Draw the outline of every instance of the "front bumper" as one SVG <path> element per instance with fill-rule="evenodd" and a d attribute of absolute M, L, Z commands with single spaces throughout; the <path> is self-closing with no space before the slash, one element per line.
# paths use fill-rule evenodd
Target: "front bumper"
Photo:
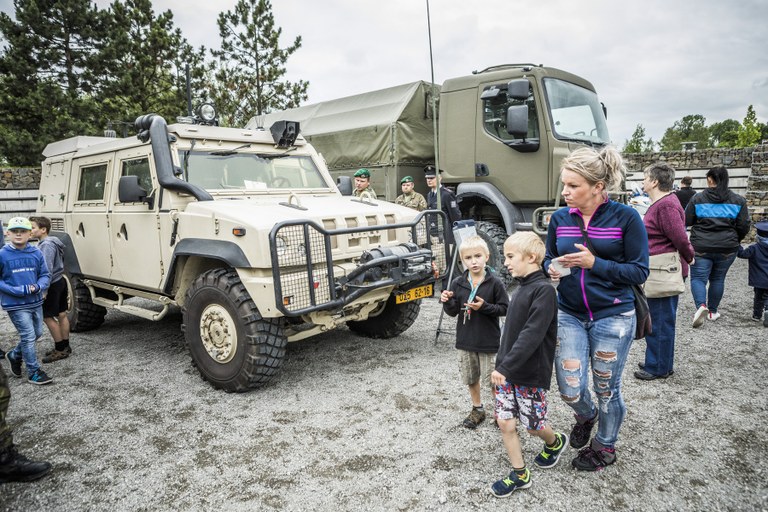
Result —
<path fill-rule="evenodd" d="M 435 281 L 436 276 L 446 272 L 448 247 L 444 244 L 445 236 L 430 236 L 428 227 L 430 220 L 445 213 L 438 211 L 424 211 L 412 221 L 403 223 L 327 229 L 313 221 L 306 220 L 281 222 L 274 226 L 269 235 L 276 307 L 285 316 L 296 317 L 317 311 L 339 311 L 364 295 L 387 287 L 397 292 Z M 351 249 L 349 241 L 368 240 L 364 249 Z"/>

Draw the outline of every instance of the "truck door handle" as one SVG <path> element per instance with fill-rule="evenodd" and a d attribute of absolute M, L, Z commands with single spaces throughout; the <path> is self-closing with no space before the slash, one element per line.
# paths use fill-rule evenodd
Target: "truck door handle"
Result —
<path fill-rule="evenodd" d="M 82 222 L 81 222 L 78 227 L 76 233 L 82 237 L 85 237 L 85 230 L 83 225 Z"/>
<path fill-rule="evenodd" d="M 128 237 L 126 225 L 122 224 L 120 229 L 118 233 L 117 234 L 118 238 L 122 238 L 126 241 L 128 241 Z"/>
<path fill-rule="evenodd" d="M 490 172 L 488 167 L 486 164 L 482 163 L 476 163 L 475 166 L 475 176 L 478 177 L 485 177 L 489 176 Z"/>

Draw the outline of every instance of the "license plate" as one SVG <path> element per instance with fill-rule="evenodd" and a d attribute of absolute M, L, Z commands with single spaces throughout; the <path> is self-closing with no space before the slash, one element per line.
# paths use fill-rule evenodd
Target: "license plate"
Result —
<path fill-rule="evenodd" d="M 426 285 L 410 289 L 403 293 L 396 295 L 396 303 L 399 304 L 433 296 L 433 285 L 431 284 Z"/>

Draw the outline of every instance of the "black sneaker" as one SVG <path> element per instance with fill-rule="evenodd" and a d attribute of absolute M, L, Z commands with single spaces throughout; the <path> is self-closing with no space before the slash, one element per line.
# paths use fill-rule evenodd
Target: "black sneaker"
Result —
<path fill-rule="evenodd" d="M 763 325 L 764 327 L 768 327 L 768 311 L 767 309 L 764 313 L 763 320 Z"/>
<path fill-rule="evenodd" d="M 609 465 L 615 463 L 616 459 L 616 454 L 614 449 L 603 448 L 595 451 L 590 445 L 580 451 L 577 457 L 572 460 L 573 467 L 582 471 L 600 471 Z"/>
<path fill-rule="evenodd" d="M 475 407 L 474 406 L 469 415 L 464 419 L 462 424 L 466 428 L 471 429 L 475 429 L 485 420 L 486 416 L 484 409 Z"/>
<path fill-rule="evenodd" d="M 497 497 L 506 497 L 511 495 L 516 490 L 529 488 L 531 485 L 530 471 L 526 468 L 524 477 L 519 477 L 514 470 L 506 477 L 495 482 L 491 487 L 491 493 Z"/>
<path fill-rule="evenodd" d="M 37 369 L 33 374 L 29 376 L 28 381 L 29 382 L 36 385 L 44 385 L 51 384 L 54 380 L 46 374 L 42 369 Z"/>
<path fill-rule="evenodd" d="M 577 449 L 584 447 L 590 441 L 592 430 L 596 422 L 597 413 L 593 419 L 585 421 L 582 423 L 577 420 L 577 422 L 573 427 L 569 437 L 570 439 L 570 446 Z"/>
<path fill-rule="evenodd" d="M 555 447 L 551 448 L 545 444 L 543 451 L 538 454 L 534 460 L 534 463 L 541 468 L 552 468 L 557 464 L 562 454 L 567 448 L 569 440 L 567 434 L 556 433 L 556 443 Z"/>
<path fill-rule="evenodd" d="M 20 379 L 22 375 L 21 370 L 21 360 L 16 360 L 12 358 L 10 352 L 5 354 L 5 357 L 8 361 L 10 365 L 10 368 L 12 375 Z"/>
<path fill-rule="evenodd" d="M 12 445 L 4 452 L 0 452 L 0 483 L 12 482 L 16 481 L 21 482 L 27 482 L 39 479 L 48 474 L 51 469 L 51 465 L 47 462 L 41 462 L 31 461 L 24 456 L 18 453 L 15 447 Z"/>

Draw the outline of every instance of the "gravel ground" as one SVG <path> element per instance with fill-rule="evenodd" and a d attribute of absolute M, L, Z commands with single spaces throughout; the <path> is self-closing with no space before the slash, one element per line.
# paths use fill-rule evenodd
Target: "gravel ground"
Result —
<path fill-rule="evenodd" d="M 377 341 L 358 338 L 346 329 L 290 345 L 279 377 L 267 388 L 244 394 L 228 394 L 211 389 L 192 366 L 179 331 L 179 312 L 156 324 L 111 311 L 100 330 L 73 336 L 73 357 L 47 366 L 56 383 L 42 388 L 11 378 L 12 400 L 8 418 L 23 454 L 51 461 L 55 471 L 36 483 L 2 485 L 0 510 L 128 510 L 453 510 L 486 509 L 503 505 L 532 510 L 768 510 L 766 398 L 758 393 L 759 383 L 768 380 L 768 330 L 750 320 L 752 293 L 746 282 L 746 262 L 739 260 L 729 272 L 721 319 L 696 330 L 689 328 L 694 306 L 687 291 L 679 308 L 676 374 L 667 380 L 639 382 L 630 375 L 643 356 L 644 342 L 633 344 L 623 382 L 628 411 L 618 445 L 618 462 L 601 473 L 585 474 L 570 468 L 571 450 L 555 469 L 532 469 L 534 485 L 500 503 L 488 493 L 488 485 L 510 469 L 497 430 L 487 422 L 474 432 L 459 426 L 469 409 L 467 391 L 460 383 L 451 332 L 434 342 L 440 307 L 435 299 L 424 300 L 418 324 L 395 340 Z M 552 384 L 550 415 L 555 429 L 570 429 L 571 417 Z M 0 346 L 7 350 L 15 341 L 13 327 L 3 313 Z M 523 449 L 529 465 L 540 445 L 522 430 Z M 47 333 L 39 348 L 43 352 L 51 343 Z"/>

